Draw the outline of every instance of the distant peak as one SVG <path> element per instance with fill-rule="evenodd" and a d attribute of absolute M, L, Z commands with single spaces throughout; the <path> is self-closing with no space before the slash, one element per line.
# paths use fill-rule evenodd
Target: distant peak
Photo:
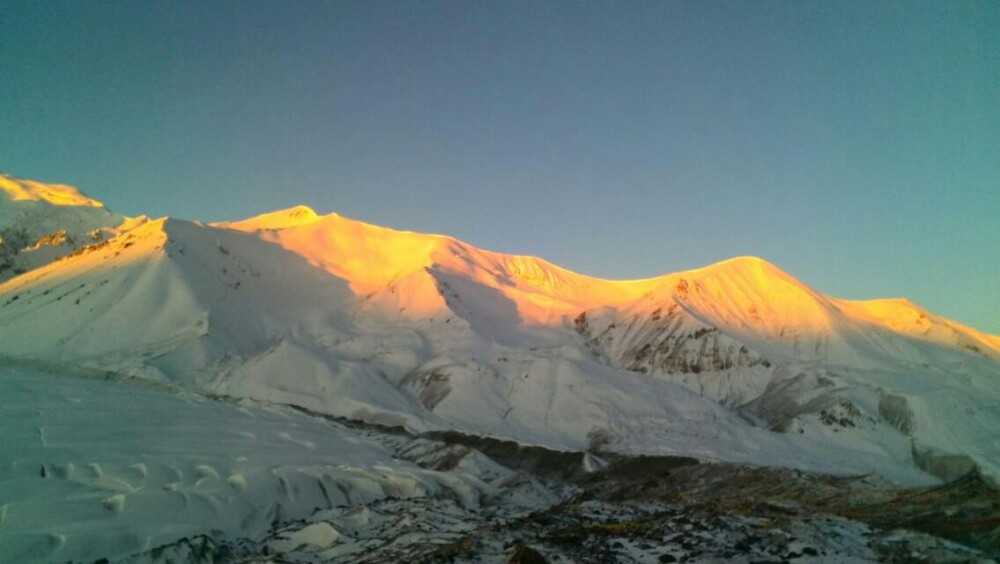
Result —
<path fill-rule="evenodd" d="M 755 256 L 738 256 L 709 265 L 689 272 L 717 275 L 735 275 L 771 278 L 776 277 L 789 279 L 792 277 L 778 267 L 766 260 Z"/>
<path fill-rule="evenodd" d="M 317 218 L 318 214 L 310 207 L 303 205 L 298 205 L 284 210 L 280 210 L 274 213 L 283 213 L 291 216 L 302 217 L 307 216 L 311 218 Z"/>
<path fill-rule="evenodd" d="M 236 222 L 224 222 L 215 225 L 243 231 L 252 231 L 268 229 L 281 229 L 298 226 L 314 222 L 321 217 L 313 209 L 304 205 L 300 205 L 289 208 L 273 211 Z"/>
<path fill-rule="evenodd" d="M 741 307 L 751 305 L 759 301 L 779 297 L 781 302 L 787 305 L 794 304 L 804 309 L 812 308 L 807 304 L 823 297 L 803 283 L 766 260 L 752 256 L 739 256 L 697 269 L 670 275 L 670 279 L 679 279 L 676 286 L 678 292 L 685 295 L 690 288 L 695 294 L 706 291 L 716 298 L 724 296 L 733 303 L 739 302 Z"/>
<path fill-rule="evenodd" d="M 715 263 L 713 266 L 720 266 L 724 265 L 757 267 L 778 268 L 771 263 L 760 257 L 748 255 L 744 255 L 742 256 L 738 256 Z"/>
<path fill-rule="evenodd" d="M 51 205 L 60 206 L 104 207 L 102 203 L 87 196 L 75 187 L 62 184 L 48 184 L 31 180 L 18 178 L 0 173 L 0 196 L 11 201 L 22 201 L 45 202 Z"/>

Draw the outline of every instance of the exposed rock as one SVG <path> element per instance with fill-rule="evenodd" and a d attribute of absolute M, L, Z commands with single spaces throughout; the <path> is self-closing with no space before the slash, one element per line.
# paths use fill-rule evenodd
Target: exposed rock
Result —
<path fill-rule="evenodd" d="M 906 398 L 883 391 L 880 395 L 878 406 L 878 412 L 881 417 L 903 433 L 908 435 L 912 434 L 914 426 L 913 422 L 912 413 L 907 402 Z"/>
<path fill-rule="evenodd" d="M 946 482 L 950 482 L 966 476 L 976 470 L 977 466 L 973 459 L 966 455 L 943 453 L 939 451 L 920 447 L 914 442 L 912 446 L 913 459 L 920 468 Z"/>
<path fill-rule="evenodd" d="M 547 564 L 548 562 L 538 551 L 525 544 L 519 544 L 511 555 L 507 560 L 507 564 Z"/>

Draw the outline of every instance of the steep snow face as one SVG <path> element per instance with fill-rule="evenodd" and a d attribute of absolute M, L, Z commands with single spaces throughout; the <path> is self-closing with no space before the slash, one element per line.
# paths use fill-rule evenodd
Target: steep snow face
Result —
<path fill-rule="evenodd" d="M 480 250 L 450 237 L 394 230 L 368 224 L 333 214 L 317 217 L 307 208 L 299 207 L 263 215 L 239 222 L 215 224 L 221 227 L 254 233 L 306 258 L 310 263 L 348 281 L 356 296 L 369 298 L 394 289 L 394 285 L 404 284 L 410 290 L 404 312 L 419 311 L 427 315 L 443 307 L 438 284 L 460 278 L 470 285 L 468 291 L 494 295 L 499 300 L 509 300 L 514 318 L 528 324 L 549 324 L 562 321 L 564 316 L 595 304 L 619 304 L 638 297 L 656 285 L 656 280 L 619 282 L 596 279 L 571 272 L 534 257 L 510 255 Z M 436 282 L 427 285 L 424 274 L 430 274 Z"/>
<path fill-rule="evenodd" d="M 72 255 L 0 285 L 0 326 L 5 335 L 2 346 L 4 355 L 20 358 L 36 358 L 120 371 L 139 370 L 159 374 L 160 368 L 174 373 L 188 368 L 198 373 L 221 369 L 285 337 L 318 326 L 329 332 L 337 331 L 349 293 L 344 283 L 306 264 L 301 258 L 241 233 L 213 229 L 182 221 L 163 219 L 136 223 L 113 239 L 83 247 Z"/>
<path fill-rule="evenodd" d="M 319 218 L 300 207 L 268 214 L 235 223 L 217 225 L 235 230 L 257 233 L 263 240 L 273 242 L 305 258 L 314 265 L 338 277 L 348 281 L 356 295 L 363 295 L 382 289 L 395 279 L 431 266 L 434 251 L 448 242 L 447 238 L 390 230 L 350 220 L 334 214 Z"/>

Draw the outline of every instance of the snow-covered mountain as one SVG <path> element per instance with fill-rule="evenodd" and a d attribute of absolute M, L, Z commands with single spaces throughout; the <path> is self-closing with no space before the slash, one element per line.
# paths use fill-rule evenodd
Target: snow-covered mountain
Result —
<path fill-rule="evenodd" d="M 976 477 L 932 494 L 969 512 L 968 498 L 982 506 L 978 474 L 1000 477 L 1000 339 L 950 321 L 905 300 L 848 301 L 821 294 L 760 258 L 741 257 L 692 271 L 633 281 L 604 280 L 573 273 L 540 259 L 485 251 L 447 236 L 398 231 L 299 206 L 240 221 L 207 225 L 178 219 L 122 218 L 72 187 L 0 177 L 0 234 L 17 244 L 0 285 L 0 560 L 35 561 L 137 558 L 143 561 L 199 560 L 226 554 L 297 554 L 309 561 L 399 561 L 425 556 L 479 527 L 482 549 L 501 558 L 520 534 L 511 517 L 543 510 L 564 523 L 610 518 L 610 511 L 649 523 L 633 505 L 608 505 L 627 487 L 632 504 L 669 469 L 699 460 L 756 465 L 761 473 L 749 488 L 741 465 L 700 465 L 684 476 L 689 489 L 732 483 L 737 496 L 760 490 L 794 499 L 854 500 L 836 510 L 855 519 L 858 500 L 900 500 L 889 486 L 844 481 L 829 482 L 775 467 L 838 475 L 875 474 L 898 485 L 930 485 L 968 475 Z M 878 552 L 859 523 L 840 524 L 836 537 L 825 538 L 828 521 L 788 525 L 809 533 L 830 558 L 873 560 Z M 748 546 L 761 513 L 753 509 L 713 532 L 711 546 L 682 547 L 725 559 Z M 611 486 L 603 505 L 558 505 L 580 489 Z M 917 513 L 916 526 L 935 531 L 919 498 L 901 509 Z M 795 545 L 781 529 L 766 542 L 791 554 Z M 595 481 L 561 482 L 573 473 L 601 476 Z M 981 536 L 951 535 L 994 546 L 989 530 Z M 654 545 L 638 561 L 668 554 Z M 713 511 L 702 514 L 706 522 L 721 523 Z M 633 473 L 630 464 L 661 469 Z"/>
<path fill-rule="evenodd" d="M 319 413 L 414 430 L 452 429 L 560 449 L 682 455 L 837 473 L 876 473 L 906 484 L 958 476 L 975 467 L 1000 476 L 1000 340 L 939 317 L 901 299 L 854 302 L 823 295 L 759 258 L 741 257 L 697 270 L 637 281 L 608 281 L 576 274 L 536 258 L 485 251 L 446 236 L 397 231 L 298 206 L 237 222 L 208 225 L 173 219 L 131 220 L 118 227 L 113 237 L 0 284 L 0 353 L 8 362 L 141 379 L 191 391 L 298 406 Z"/>
<path fill-rule="evenodd" d="M 124 218 L 110 211 L 101 203 L 90 198 L 71 185 L 49 184 L 13 177 L 0 173 L 0 282 L 66 255 L 83 245 L 99 242 L 111 236 Z"/>

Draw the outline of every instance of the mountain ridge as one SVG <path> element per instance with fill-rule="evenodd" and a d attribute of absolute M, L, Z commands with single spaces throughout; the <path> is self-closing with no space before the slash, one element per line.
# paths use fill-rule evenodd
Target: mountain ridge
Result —
<path fill-rule="evenodd" d="M 753 282 L 747 286 L 766 287 L 777 283 L 807 293 L 811 296 L 830 302 L 833 307 L 845 306 L 857 310 L 878 309 L 880 314 L 871 316 L 871 321 L 915 310 L 926 317 L 930 312 L 906 298 L 878 298 L 862 300 L 851 300 L 830 296 L 816 291 L 774 264 L 760 257 L 746 255 L 734 257 L 697 268 L 638 279 L 606 279 L 579 273 L 532 255 L 519 255 L 480 249 L 451 236 L 392 229 L 348 218 L 335 213 L 320 215 L 304 205 L 263 214 L 235 222 L 222 222 L 211 225 L 246 231 L 268 230 L 278 232 L 309 225 L 315 226 L 329 220 L 367 231 L 364 237 L 372 237 L 372 233 L 387 233 L 394 237 L 426 240 L 430 256 L 425 258 L 416 266 L 411 267 L 411 271 L 443 263 L 437 258 L 446 251 L 482 254 L 496 266 L 507 267 L 522 278 L 533 278 L 544 282 L 541 286 L 565 286 L 615 288 L 600 297 L 601 305 L 620 305 L 649 292 L 660 291 L 683 280 L 727 277 Z M 994 353 L 1000 353 L 1000 337 L 935 315 L 934 317 L 972 333 Z M 309 220 L 302 224 L 289 224 L 278 227 L 260 227 L 275 214 L 299 213 L 308 209 Z M 291 250 L 306 255 L 314 254 L 316 249 L 304 249 L 302 245 L 290 244 Z M 378 280 L 383 285 L 389 283 L 391 276 Z M 281 239 L 276 233 L 272 239 L 277 242 Z"/>
<path fill-rule="evenodd" d="M 417 430 L 448 429 L 559 449 L 678 455 L 842 473 L 875 472 L 904 483 L 953 478 L 976 467 L 1000 476 L 1000 461 L 990 432 L 1000 423 L 990 401 L 1000 396 L 1000 360 L 988 336 L 898 300 L 848 301 L 821 294 L 762 258 L 739 257 L 697 269 L 634 281 L 610 281 L 575 273 L 538 258 L 483 250 L 451 237 L 394 230 L 299 206 L 233 222 L 206 224 L 177 219 L 132 218 L 116 227 L 111 237 L 82 247 L 70 255 L 0 284 L 0 357 L 13 362 L 54 362 L 68 371 L 102 372 L 206 394 L 291 405 L 328 415 Z"/>

